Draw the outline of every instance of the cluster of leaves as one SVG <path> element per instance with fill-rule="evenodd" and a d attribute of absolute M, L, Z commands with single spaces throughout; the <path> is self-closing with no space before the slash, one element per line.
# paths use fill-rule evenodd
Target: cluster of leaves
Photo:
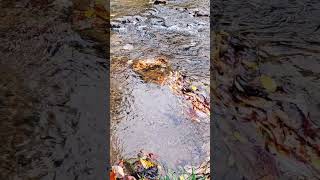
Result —
<path fill-rule="evenodd" d="M 203 180 L 208 179 L 202 176 L 195 173 L 194 169 L 190 170 L 192 172 L 184 170 L 184 172 L 179 174 L 169 170 L 162 171 L 162 167 L 153 153 L 147 153 L 141 150 L 137 158 L 133 158 L 124 160 L 122 160 L 118 163 L 116 165 L 112 166 L 112 170 L 110 174 L 110 179 L 117 180 L 115 179 L 134 180 L 190 180 Z"/>

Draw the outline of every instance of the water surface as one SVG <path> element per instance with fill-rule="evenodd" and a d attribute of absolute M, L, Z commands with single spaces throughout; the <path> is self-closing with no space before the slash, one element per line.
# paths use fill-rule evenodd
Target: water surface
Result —
<path fill-rule="evenodd" d="M 198 165 L 209 157 L 209 116 L 199 123 L 192 121 L 188 112 L 190 105 L 184 98 L 176 95 L 168 87 L 143 82 L 131 69 L 129 60 L 153 58 L 162 55 L 167 57 L 174 70 L 178 71 L 187 76 L 189 80 L 201 90 L 205 96 L 209 97 L 209 17 L 194 17 L 192 13 L 198 7 L 208 14 L 209 6 L 202 8 L 207 1 L 171 1 L 166 5 L 151 5 L 147 8 L 140 9 L 138 13 L 112 18 L 111 54 L 112 58 L 111 67 L 111 101 L 115 107 L 111 112 L 112 120 L 112 135 L 118 137 L 122 148 L 122 158 L 134 157 L 141 148 L 158 155 L 161 162 L 167 167 L 175 170 L 186 165 Z M 139 4 L 130 8 L 140 8 Z M 121 11 L 121 8 L 116 10 Z"/>

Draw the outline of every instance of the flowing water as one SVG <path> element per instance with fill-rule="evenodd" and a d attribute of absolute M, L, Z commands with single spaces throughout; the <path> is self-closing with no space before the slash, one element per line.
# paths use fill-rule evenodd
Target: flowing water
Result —
<path fill-rule="evenodd" d="M 319 1 L 309 0 L 297 1 L 293 0 L 283 1 L 227 0 L 225 1 L 214 1 L 211 12 L 212 42 L 212 74 L 213 78 L 212 87 L 215 119 L 213 128 L 214 146 L 214 162 L 220 162 L 215 168 L 214 176 L 219 179 L 319 179 L 320 175 L 319 128 L 320 83 L 319 79 L 320 61 L 320 42 L 319 23 L 320 7 Z"/>
<path fill-rule="evenodd" d="M 0 179 L 86 179 L 107 179 L 106 167 L 107 157 L 106 137 L 107 103 L 107 89 L 108 73 L 105 50 L 105 46 L 79 34 L 76 25 L 81 21 L 72 21 L 77 7 L 72 5 L 70 1 L 1 1 L 0 50 L 0 93 L 1 100 L 0 119 L 1 144 Z"/>
<path fill-rule="evenodd" d="M 211 15 L 212 38 L 211 47 L 213 80 L 210 84 L 214 105 L 213 114 L 214 162 L 214 178 L 219 179 L 319 179 L 319 86 L 319 18 L 320 12 L 319 1 L 313 0 L 257 1 L 253 0 L 210 1 L 213 8 Z M 106 179 L 105 166 L 107 159 L 100 158 L 106 154 L 105 137 L 107 93 L 108 64 L 106 60 L 106 26 L 100 0 L 99 12 L 94 15 L 92 8 L 93 0 L 50 0 L 38 1 L 24 0 L 20 1 L 2 0 L 0 4 L 0 41 L 0 92 L 1 144 L 0 179 Z M 174 69 L 184 74 L 207 95 L 209 82 L 209 18 L 205 16 L 193 17 L 196 7 L 204 14 L 208 13 L 209 2 L 188 0 L 168 1 L 167 5 L 154 5 L 148 1 L 115 0 L 111 2 L 112 30 L 111 98 L 113 158 L 134 156 L 142 148 L 156 153 L 165 165 L 174 169 L 187 164 L 197 164 L 206 159 L 209 149 L 209 121 L 192 122 L 186 112 L 188 106 L 183 98 L 177 96 L 167 87 L 143 82 L 130 68 L 128 61 L 138 58 L 152 58 L 158 55 L 166 55 Z"/>
<path fill-rule="evenodd" d="M 192 121 L 188 112 L 190 106 L 184 98 L 176 95 L 168 87 L 142 81 L 140 77 L 132 71 L 129 62 L 136 59 L 151 59 L 161 55 L 167 57 L 174 70 L 184 75 L 208 97 L 210 76 L 209 69 L 209 16 L 209 1 L 170 1 L 165 5 L 154 5 L 146 1 L 138 1 L 134 3 L 130 1 L 113 1 L 111 5 L 111 13 L 117 14 L 111 20 L 112 31 L 111 42 L 111 115 L 112 119 L 111 128 L 112 137 L 118 140 L 120 154 L 117 155 L 124 158 L 135 157 L 140 149 L 152 152 L 158 155 L 161 162 L 167 167 L 175 170 L 186 165 L 198 165 L 209 158 L 209 115 L 199 123 Z M 205 15 L 200 17 L 193 16 L 197 9 Z M 116 153 L 111 155 L 115 157 Z M 132 8 L 136 8 L 133 12 Z M 118 15 L 124 13 L 126 15 Z"/>

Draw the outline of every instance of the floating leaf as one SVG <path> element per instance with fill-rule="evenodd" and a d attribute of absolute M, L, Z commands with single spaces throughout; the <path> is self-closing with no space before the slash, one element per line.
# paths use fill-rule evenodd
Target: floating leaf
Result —
<path fill-rule="evenodd" d="M 191 89 L 194 91 L 198 90 L 197 89 L 197 87 L 193 85 L 192 84 Z"/>
<path fill-rule="evenodd" d="M 276 83 L 273 79 L 268 76 L 262 75 L 260 78 L 261 83 L 264 88 L 268 91 L 270 92 L 274 92 L 275 91 L 277 87 Z"/>
<path fill-rule="evenodd" d="M 140 161 L 144 168 L 147 169 L 154 166 L 156 165 L 152 162 L 141 158 Z"/>

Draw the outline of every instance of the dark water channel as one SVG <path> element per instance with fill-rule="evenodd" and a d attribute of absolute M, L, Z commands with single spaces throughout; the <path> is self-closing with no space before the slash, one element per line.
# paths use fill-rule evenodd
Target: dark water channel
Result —
<path fill-rule="evenodd" d="M 297 1 L 293 0 L 277 1 L 261 1 L 247 0 L 243 1 L 228 0 L 224 1 L 214 1 L 211 21 L 212 33 L 212 86 L 214 109 L 214 147 L 214 162 L 220 162 L 214 167 L 217 179 L 320 179 L 319 127 L 320 109 L 320 83 L 319 79 L 320 67 L 320 38 L 319 25 L 320 5 L 319 1 L 309 0 Z"/>
<path fill-rule="evenodd" d="M 106 142 L 107 92 L 108 71 L 105 51 L 106 47 L 103 43 L 99 43 L 93 38 L 101 36 L 101 32 L 97 32 L 98 28 L 92 26 L 91 20 L 81 17 L 80 13 L 91 7 L 83 1 L 58 1 L 0 1 L 1 10 L 0 16 L 0 119 L 1 146 L 0 151 L 0 179 L 4 180 L 23 179 L 77 179 L 107 179 L 106 166 L 107 159 L 106 154 L 107 150 L 105 146 Z M 101 25 L 104 21 L 99 21 Z M 105 40 L 100 38 L 100 42 Z"/>

